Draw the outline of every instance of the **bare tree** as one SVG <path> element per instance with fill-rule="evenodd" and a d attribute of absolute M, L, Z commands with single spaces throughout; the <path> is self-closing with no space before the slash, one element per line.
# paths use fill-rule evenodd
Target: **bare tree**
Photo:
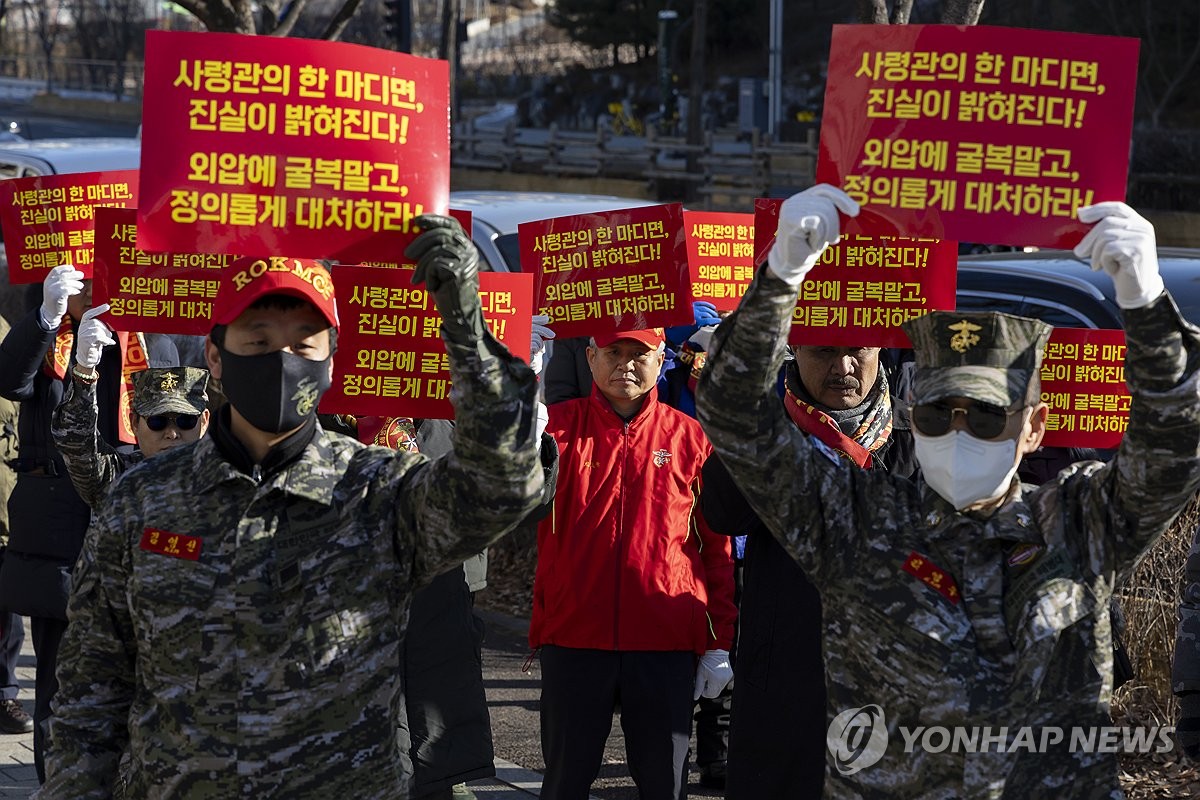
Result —
<path fill-rule="evenodd" d="M 53 90 L 52 67 L 53 52 L 60 32 L 59 17 L 61 8 L 58 0 L 28 0 L 23 7 L 27 22 L 27 27 L 34 31 L 44 58 L 46 74 L 45 92 L 49 93 Z"/>
<path fill-rule="evenodd" d="M 195 16 L 209 31 L 268 35 L 284 37 L 291 35 L 298 21 L 311 4 L 309 0 L 206 0 L 176 0 L 176 4 Z M 324 31 L 323 39 L 337 39 L 359 6 L 362 0 L 341 0 L 337 10 L 332 16 Z"/>
<path fill-rule="evenodd" d="M 887 0 L 858 0 L 859 22 L 871 24 L 908 24 L 915 0 L 894 0 L 889 11 Z M 985 0 L 943 0 L 939 14 L 939 21 L 946 24 L 967 25 L 974 25 L 978 23 L 983 10 Z"/>

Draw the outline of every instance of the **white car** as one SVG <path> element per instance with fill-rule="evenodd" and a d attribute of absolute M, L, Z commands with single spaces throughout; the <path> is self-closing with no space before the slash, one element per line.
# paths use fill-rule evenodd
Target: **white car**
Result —
<path fill-rule="evenodd" d="M 19 178 L 53 174 L 132 169 L 139 169 L 141 141 L 135 138 L 83 137 L 79 138 L 51 139 L 16 142 L 0 142 L 0 179 Z"/>
<path fill-rule="evenodd" d="M 608 195 L 542 192 L 472 191 L 452 191 L 449 202 L 450 208 L 472 212 L 472 238 L 486 262 L 486 269 L 499 272 L 522 272 L 519 257 L 518 224 L 565 216 L 615 210 L 659 204 L 657 201 Z"/>

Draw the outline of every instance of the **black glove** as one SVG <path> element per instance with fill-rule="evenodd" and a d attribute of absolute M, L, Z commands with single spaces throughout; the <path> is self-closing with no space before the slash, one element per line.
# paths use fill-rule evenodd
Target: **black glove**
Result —
<path fill-rule="evenodd" d="M 479 295 L 479 252 L 456 219 L 429 214 L 417 217 L 415 223 L 423 232 L 405 249 L 405 256 L 417 265 L 412 280 L 413 285 L 423 285 L 433 297 L 443 321 L 442 328 L 443 338 L 453 356 L 475 353 L 482 357 L 488 353 L 482 345 L 485 327 Z"/>
<path fill-rule="evenodd" d="M 1180 697 L 1180 716 L 1176 730 L 1177 739 L 1181 748 L 1187 756 L 1193 759 L 1200 759 L 1200 692 L 1194 692 Z"/>

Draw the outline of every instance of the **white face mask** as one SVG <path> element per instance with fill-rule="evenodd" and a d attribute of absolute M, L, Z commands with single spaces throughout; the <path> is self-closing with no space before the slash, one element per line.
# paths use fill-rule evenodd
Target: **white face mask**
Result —
<path fill-rule="evenodd" d="M 959 510 L 984 500 L 994 499 L 1008 490 L 1018 465 L 1016 454 L 1016 440 L 1012 438 L 994 441 L 982 440 L 963 430 L 953 430 L 942 436 L 932 437 L 924 435 L 914 429 L 915 456 L 921 468 L 924 479 L 934 491 Z"/>

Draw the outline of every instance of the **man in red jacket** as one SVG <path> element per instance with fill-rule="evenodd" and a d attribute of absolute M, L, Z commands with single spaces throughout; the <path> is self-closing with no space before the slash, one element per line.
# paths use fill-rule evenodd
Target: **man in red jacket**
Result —
<path fill-rule="evenodd" d="M 546 765 L 543 800 L 584 800 L 599 769 L 614 710 L 620 706 L 629 768 L 643 800 L 678 800 L 686 795 L 686 764 L 692 706 L 698 696 L 715 697 L 732 677 L 728 656 L 735 614 L 730 540 L 710 532 L 693 510 L 710 445 L 695 420 L 657 400 L 656 383 L 664 358 L 663 330 L 626 331 L 594 339 L 586 351 L 594 382 L 591 396 L 550 405 L 547 432 L 558 441 L 561 461 L 554 510 L 540 525 L 530 641 L 542 654 L 541 736 Z"/>

